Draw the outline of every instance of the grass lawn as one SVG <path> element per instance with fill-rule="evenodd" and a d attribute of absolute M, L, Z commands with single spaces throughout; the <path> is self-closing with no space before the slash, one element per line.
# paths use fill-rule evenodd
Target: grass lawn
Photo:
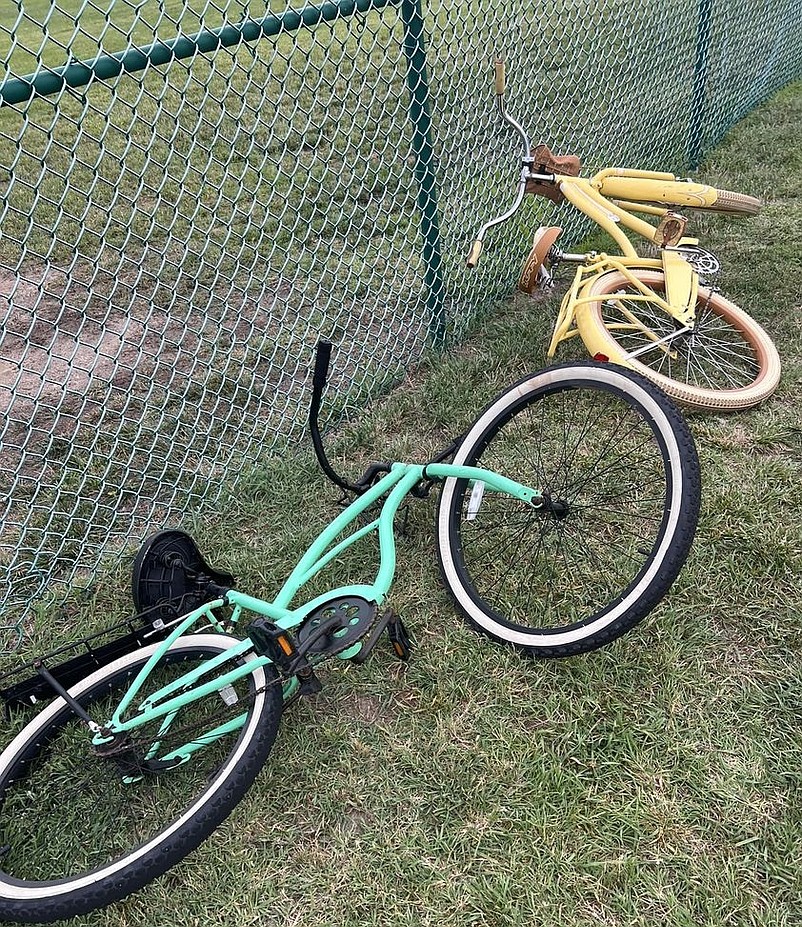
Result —
<path fill-rule="evenodd" d="M 778 345 L 785 366 L 781 388 L 761 409 L 735 415 L 688 415 L 703 464 L 703 513 L 692 554 L 670 597 L 635 630 L 602 652 L 563 661 L 532 662 L 481 639 L 461 623 L 439 582 L 432 536 L 434 500 L 412 507 L 392 601 L 418 639 L 410 665 L 400 666 L 381 650 L 365 667 L 333 666 L 322 694 L 287 711 L 274 753 L 244 802 L 204 846 L 169 875 L 121 904 L 70 923 L 110 927 L 144 924 L 347 927 L 514 927 L 791 926 L 802 911 L 802 670 L 802 431 L 799 398 L 802 356 L 802 84 L 795 84 L 750 115 L 707 160 L 698 176 L 720 186 L 764 197 L 765 210 L 749 222 L 697 217 L 693 226 L 724 262 L 723 289 L 764 324 Z M 462 346 L 411 371 L 401 386 L 333 438 L 334 457 L 354 470 L 373 457 L 421 456 L 464 427 L 502 386 L 543 362 L 557 297 L 542 302 L 511 299 L 497 306 Z M 308 447 L 245 475 L 223 512 L 203 516 L 195 532 L 210 560 L 231 567 L 245 590 L 268 595 L 332 512 L 336 493 L 320 476 Z M 41 637 L 68 637 L 127 605 L 123 573 L 86 603 L 74 603 L 39 625 Z M 365 564 L 356 553 L 332 570 L 332 583 L 355 578 Z"/>

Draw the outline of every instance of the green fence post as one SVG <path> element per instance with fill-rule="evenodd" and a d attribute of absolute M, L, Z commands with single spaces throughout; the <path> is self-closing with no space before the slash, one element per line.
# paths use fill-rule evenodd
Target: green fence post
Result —
<path fill-rule="evenodd" d="M 708 55 L 711 33 L 712 0 L 699 0 L 695 60 L 689 127 L 688 159 L 691 169 L 697 169 L 703 154 L 702 133 L 706 110 L 705 105 Z"/>
<path fill-rule="evenodd" d="M 429 315 L 429 332 L 432 343 L 436 346 L 442 345 L 445 339 L 444 287 L 434 156 L 431 134 L 431 119 L 430 96 L 424 41 L 424 23 L 420 0 L 401 0 L 401 15 L 404 31 L 404 53 L 407 64 L 406 80 L 410 98 L 409 114 L 413 129 L 412 145 L 415 156 L 415 174 L 418 184 L 417 200 L 421 218 L 425 272 L 426 302 Z"/>

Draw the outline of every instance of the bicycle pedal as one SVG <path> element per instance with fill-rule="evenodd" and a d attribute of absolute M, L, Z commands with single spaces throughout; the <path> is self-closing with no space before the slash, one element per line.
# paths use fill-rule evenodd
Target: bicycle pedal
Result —
<path fill-rule="evenodd" d="M 251 640 L 255 652 L 260 655 L 269 657 L 285 678 L 295 676 L 299 684 L 298 688 L 293 698 L 317 694 L 323 687 L 306 657 L 303 648 L 291 632 L 281 628 L 265 617 L 259 617 L 245 628 Z"/>
<path fill-rule="evenodd" d="M 387 626 L 387 633 L 396 655 L 399 659 L 405 662 L 409 660 L 414 648 L 412 639 L 403 622 L 399 616 L 394 614 Z"/>
<path fill-rule="evenodd" d="M 254 651 L 261 656 L 266 656 L 281 670 L 287 672 L 294 668 L 299 656 L 297 642 L 292 633 L 280 627 L 266 617 L 259 617 L 244 628 L 252 643 Z"/>
<path fill-rule="evenodd" d="M 349 661 L 358 664 L 364 664 L 383 633 L 387 629 L 390 622 L 396 618 L 395 614 L 391 609 L 387 609 L 380 617 L 370 633 L 361 641 L 362 645 L 360 651 Z"/>

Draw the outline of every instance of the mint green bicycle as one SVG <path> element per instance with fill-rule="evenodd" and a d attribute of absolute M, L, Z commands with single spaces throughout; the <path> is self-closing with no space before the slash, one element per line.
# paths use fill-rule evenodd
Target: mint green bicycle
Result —
<path fill-rule="evenodd" d="M 413 647 L 401 620 L 386 606 L 397 562 L 393 523 L 403 503 L 441 486 L 435 537 L 444 581 L 459 609 L 478 631 L 534 656 L 565 656 L 595 649 L 627 631 L 664 596 L 686 559 L 696 526 L 700 496 L 699 467 L 691 436 L 674 406 L 654 385 L 624 368 L 590 362 L 561 365 L 525 377 L 495 398 L 462 436 L 427 463 L 374 463 L 355 483 L 337 474 L 326 457 L 317 416 L 327 375 L 330 345 L 318 349 L 310 416 L 313 443 L 324 473 L 354 500 L 320 533 L 271 602 L 237 591 L 232 575 L 210 568 L 188 534 L 165 530 L 147 540 L 133 564 L 134 619 L 35 660 L 0 679 L 6 714 L 0 753 L 0 920 L 45 923 L 103 907 L 141 888 L 185 857 L 223 821 L 250 786 L 272 750 L 285 704 L 320 690 L 317 667 L 329 658 L 362 662 L 386 636 L 398 658 L 408 659 Z M 304 602 L 299 595 L 307 583 L 358 539 L 377 533 L 380 563 L 372 583 L 340 587 Z"/>

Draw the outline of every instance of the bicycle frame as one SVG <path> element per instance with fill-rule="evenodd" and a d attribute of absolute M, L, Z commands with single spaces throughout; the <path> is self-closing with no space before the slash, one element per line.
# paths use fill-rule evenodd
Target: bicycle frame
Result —
<path fill-rule="evenodd" d="M 503 223 L 518 211 L 525 198 L 527 182 L 532 180 L 552 184 L 578 209 L 606 230 L 620 246 L 625 257 L 637 258 L 637 252 L 617 223 L 623 224 L 650 242 L 661 244 L 656 227 L 635 216 L 633 211 L 664 217 L 670 210 L 640 202 L 664 202 L 671 205 L 710 205 L 711 193 L 707 186 L 679 180 L 671 173 L 623 168 L 606 168 L 589 178 L 556 174 L 540 174 L 535 172 L 529 136 L 524 128 L 507 110 L 505 100 L 505 68 L 502 59 L 495 62 L 495 81 L 496 103 L 499 114 L 521 140 L 523 151 L 519 181 L 513 203 L 504 213 L 485 222 L 478 233 L 467 260 L 468 266 L 475 266 L 481 253 L 485 234 L 491 228 Z"/>
<path fill-rule="evenodd" d="M 622 258 L 600 253 L 592 253 L 582 256 L 571 286 L 563 298 L 548 350 L 548 356 L 553 357 L 560 343 L 578 334 L 577 329 L 572 327 L 577 312 L 581 312 L 600 298 L 592 292 L 594 284 L 602 275 L 613 272 L 620 273 L 638 291 L 627 295 L 630 302 L 642 301 L 659 307 L 679 322 L 681 327 L 672 337 L 692 329 L 695 320 L 699 279 L 691 265 L 676 252 L 664 251 L 660 260 L 636 257 Z M 665 282 L 666 299 L 632 273 L 636 270 L 651 269 L 661 271 Z M 665 341 L 652 331 L 634 314 L 622 309 L 629 322 L 628 328 L 640 330 L 651 342 L 668 352 Z M 611 328 L 623 328 L 622 323 Z M 566 256 L 565 260 L 571 260 L 574 256 Z"/>
<path fill-rule="evenodd" d="M 480 257 L 486 232 L 510 218 L 521 207 L 529 180 L 556 187 L 568 201 L 605 231 L 621 249 L 621 255 L 612 257 L 605 254 L 562 255 L 561 259 L 580 264 L 571 287 L 563 300 L 547 354 L 553 356 L 560 342 L 578 333 L 573 326 L 575 314 L 596 298 L 590 294 L 593 283 L 604 273 L 616 271 L 624 275 L 639 294 L 632 297 L 635 302 L 641 299 L 659 307 L 679 323 L 682 333 L 693 329 L 696 319 L 696 305 L 699 279 L 691 264 L 677 252 L 676 247 L 698 245 L 698 240 L 682 237 L 686 222 L 666 207 L 674 205 L 711 205 L 716 193 L 705 185 L 682 180 L 667 172 L 607 167 L 590 178 L 560 174 L 543 174 L 535 172 L 529 137 L 523 127 L 505 108 L 505 64 L 500 60 L 495 63 L 495 86 L 497 107 L 501 117 L 520 138 L 523 149 L 520 176 L 514 201 L 506 212 L 485 222 L 479 231 L 467 258 L 467 266 L 475 267 Z M 663 272 L 666 298 L 644 284 L 630 269 L 658 267 Z M 661 261 L 640 258 L 622 226 L 661 249 Z M 631 313 L 626 311 L 630 326 L 641 330 L 647 339 L 667 350 L 661 339 Z M 666 220 L 655 226 L 634 213 L 656 216 Z"/>
<path fill-rule="evenodd" d="M 244 612 L 269 618 L 279 628 L 288 631 L 298 626 L 317 608 L 336 597 L 359 596 L 380 605 L 384 604 L 395 574 L 396 562 L 394 522 L 400 506 L 415 486 L 425 479 L 463 479 L 483 484 L 486 489 L 507 494 L 536 508 L 543 504 L 541 492 L 486 469 L 443 463 L 416 464 L 394 463 L 387 474 L 356 499 L 325 528 L 311 544 L 272 601 L 262 600 L 235 590 L 190 612 L 157 647 L 135 678 L 121 700 L 107 726 L 94 736 L 93 743 L 98 746 L 160 718 L 164 719 L 155 740 L 146 754 L 146 759 L 153 759 L 159 750 L 160 741 L 183 708 L 195 701 L 218 692 L 257 669 L 273 662 L 269 657 L 255 654 L 238 666 L 228 669 L 224 667 L 253 651 L 253 642 L 248 637 L 154 692 L 138 705 L 132 718 L 124 719 L 154 668 L 177 639 L 204 619 L 220 631 L 225 630 L 213 610 L 225 605 L 234 607 L 229 621 L 235 624 L 243 619 Z M 379 541 L 379 567 L 372 583 L 338 587 L 294 608 L 289 608 L 300 590 L 327 565 L 355 542 L 375 531 Z M 175 766 L 185 763 L 194 752 L 241 728 L 247 717 L 243 713 L 159 757 L 161 762 L 176 760 Z M 377 517 L 368 524 L 353 531 L 336 544 L 336 539 L 382 497 L 386 497 Z M 358 642 L 338 656 L 348 660 L 358 653 L 362 645 Z M 289 697 L 297 686 L 292 679 L 284 697 Z"/>
<path fill-rule="evenodd" d="M 572 327 L 576 313 L 599 299 L 592 292 L 593 285 L 604 273 L 619 272 L 637 291 L 627 297 L 631 301 L 642 301 L 658 306 L 681 325 L 676 334 L 690 331 L 695 323 L 699 279 L 691 264 L 670 247 L 662 246 L 660 259 L 641 258 L 620 225 L 625 226 L 651 243 L 662 245 L 660 229 L 632 214 L 636 211 L 661 216 L 670 214 L 667 208 L 639 203 L 640 198 L 680 198 L 674 190 L 687 185 L 667 173 L 621 169 L 605 169 L 590 179 L 576 176 L 548 175 L 568 201 L 605 231 L 621 248 L 622 256 L 611 256 L 605 253 L 563 254 L 560 259 L 579 264 L 573 281 L 562 302 L 548 350 L 548 356 L 553 357 L 560 342 L 578 334 L 577 329 Z M 662 271 L 665 287 L 666 299 L 632 273 L 636 269 L 656 269 Z M 637 329 L 654 345 L 669 353 L 666 343 L 631 312 L 623 310 L 631 330 Z M 616 182 L 614 194 L 627 200 L 623 202 L 608 199 L 602 192 L 610 177 Z M 679 238 L 679 244 L 697 244 L 696 239 Z"/>
<path fill-rule="evenodd" d="M 623 257 L 637 258 L 638 254 L 628 237 L 621 231 L 620 224 L 624 225 L 648 241 L 655 243 L 655 227 L 649 223 L 640 219 L 623 206 L 606 198 L 600 191 L 597 179 L 599 175 L 593 178 L 572 177 L 557 175 L 554 179 L 565 198 L 579 210 L 590 218 L 612 237 L 621 249 Z"/>

